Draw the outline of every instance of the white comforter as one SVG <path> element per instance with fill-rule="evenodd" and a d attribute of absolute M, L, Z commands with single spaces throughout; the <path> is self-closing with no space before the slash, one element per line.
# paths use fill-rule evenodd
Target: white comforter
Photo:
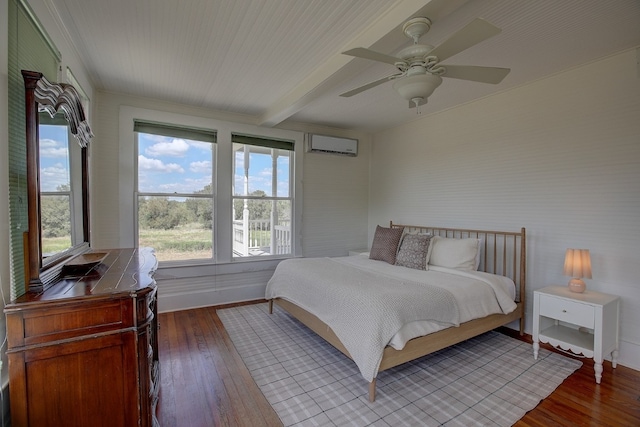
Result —
<path fill-rule="evenodd" d="M 332 329 L 346 348 L 365 379 L 370 382 L 376 377 L 385 345 L 390 344 L 402 348 L 408 339 L 494 313 L 509 313 L 516 308 L 513 299 L 505 289 L 504 278 L 484 273 L 432 268 L 428 271 L 393 266 L 384 262 L 371 260 L 362 256 L 339 258 L 309 258 L 285 260 L 280 263 L 266 287 L 266 299 L 279 298 L 288 300 L 315 315 Z"/>

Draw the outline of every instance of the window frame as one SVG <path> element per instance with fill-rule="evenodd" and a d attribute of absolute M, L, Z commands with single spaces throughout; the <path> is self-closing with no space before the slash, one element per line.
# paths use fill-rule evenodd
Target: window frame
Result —
<path fill-rule="evenodd" d="M 273 187 L 271 195 L 257 196 L 246 194 L 236 195 L 232 189 L 231 195 L 231 206 L 233 210 L 235 200 L 248 200 L 271 201 L 289 201 L 290 205 L 290 219 L 291 223 L 290 228 L 291 239 L 289 243 L 291 250 L 288 254 L 253 255 L 239 256 L 234 255 L 235 251 L 232 252 L 232 259 L 236 261 L 251 259 L 277 258 L 288 258 L 292 256 L 294 252 L 293 237 L 293 231 L 295 196 L 294 183 L 295 179 L 293 171 L 295 166 L 295 142 L 289 141 L 270 139 L 255 135 L 240 135 L 232 133 L 232 170 L 234 176 L 231 183 L 234 190 L 235 186 L 236 157 L 237 151 L 233 149 L 234 144 L 239 144 L 246 146 L 260 148 L 264 150 L 277 150 L 290 152 L 289 161 L 287 182 L 289 183 L 287 196 L 278 196 L 278 182 L 276 182 L 275 191 L 273 195 L 274 188 Z M 260 153 L 256 150 L 255 154 L 260 154 L 271 155 L 273 160 L 273 152 L 269 153 Z M 232 228 L 235 220 L 232 214 Z M 275 224 L 271 224 L 271 233 Z M 274 247 L 269 249 L 273 251 Z"/>
<path fill-rule="evenodd" d="M 185 126 L 167 123 L 158 123 L 147 121 L 134 120 L 135 177 L 135 209 L 134 214 L 136 219 L 135 224 L 135 243 L 138 247 L 140 238 L 139 215 L 139 202 L 141 197 L 164 197 L 168 199 L 175 198 L 210 200 L 212 205 L 212 214 L 215 218 L 217 204 L 215 191 L 216 183 L 216 175 L 217 143 L 215 131 L 208 129 L 202 129 L 190 128 Z M 165 137 L 183 138 L 192 141 L 202 142 L 211 144 L 211 158 L 212 168 L 211 179 L 212 193 L 184 193 L 150 192 L 140 191 L 138 177 L 139 179 L 138 157 L 139 159 L 139 140 L 138 135 L 141 133 L 159 135 Z M 216 226 L 213 222 L 210 232 L 211 238 L 212 252 L 210 258 L 194 258 L 185 261 L 187 262 L 211 262 L 215 260 L 215 238 Z M 145 130 L 150 130 L 150 132 L 139 131 L 135 129 L 136 125 Z M 194 139 L 193 136 L 203 136 L 203 139 Z M 211 137 L 211 141 L 201 141 L 207 137 Z M 163 263 L 173 263 L 177 261 L 163 261 Z M 163 134 L 162 130 L 166 130 Z"/>
<path fill-rule="evenodd" d="M 137 146 L 135 142 L 133 127 L 134 120 L 139 120 L 172 124 L 187 127 L 209 129 L 216 132 L 217 138 L 216 148 L 217 150 L 214 168 L 216 172 L 216 184 L 213 189 L 216 199 L 214 222 L 214 260 L 188 260 L 159 262 L 159 269 L 180 267 L 235 264 L 239 267 L 224 271 L 244 271 L 241 265 L 301 256 L 302 252 L 301 235 L 303 196 L 302 188 L 304 133 L 297 131 L 261 127 L 239 122 L 232 122 L 211 117 L 198 116 L 131 106 L 123 105 L 119 107 L 119 168 L 117 176 L 119 211 L 119 233 L 116 244 L 120 247 L 135 247 L 137 239 Z M 232 133 L 248 135 L 258 135 L 271 139 L 289 140 L 294 142 L 293 163 L 290 167 L 293 178 L 292 235 L 292 249 L 290 256 L 270 256 L 233 258 L 232 253 L 232 182 L 233 178 L 232 161 L 233 152 L 231 138 Z"/>
<path fill-rule="evenodd" d="M 68 197 L 69 206 L 70 234 L 71 247 L 75 246 L 83 242 L 82 201 L 82 160 L 81 148 L 71 132 L 69 125 L 62 112 L 58 112 L 55 117 L 51 117 L 45 112 L 39 112 L 39 126 L 60 126 L 66 128 L 66 137 L 67 159 L 69 178 L 69 190 L 64 191 L 50 190 L 42 190 L 42 185 L 40 185 L 40 197 L 55 196 L 64 196 Z M 65 251 L 54 253 L 46 257 L 43 256 L 43 263 L 46 264 L 58 258 L 57 257 Z M 39 166 L 42 174 L 42 159 Z M 41 160 L 43 157 L 40 151 L 39 156 Z M 42 137 L 39 130 L 39 137 Z"/>

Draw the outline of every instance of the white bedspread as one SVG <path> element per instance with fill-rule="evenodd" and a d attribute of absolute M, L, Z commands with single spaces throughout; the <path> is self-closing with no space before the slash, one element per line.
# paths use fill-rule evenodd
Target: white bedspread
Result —
<path fill-rule="evenodd" d="M 376 376 L 384 348 L 402 330 L 406 332 L 400 346 L 410 339 L 421 334 L 423 329 L 441 329 L 494 313 L 508 313 L 517 307 L 498 279 L 494 280 L 490 274 L 443 269 L 426 271 L 400 267 L 358 256 L 340 258 L 309 258 L 285 260 L 280 263 L 267 286 L 265 297 L 286 299 L 315 315 L 332 329 L 346 348 L 365 379 L 370 382 Z"/>

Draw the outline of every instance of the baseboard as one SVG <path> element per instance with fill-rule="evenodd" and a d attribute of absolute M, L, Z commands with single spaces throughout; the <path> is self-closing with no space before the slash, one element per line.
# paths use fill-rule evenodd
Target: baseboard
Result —
<path fill-rule="evenodd" d="M 619 364 L 624 366 L 635 370 L 640 371 L 640 345 L 633 343 L 625 341 L 620 341 L 620 347 L 618 361 Z"/>
<path fill-rule="evenodd" d="M 263 261 L 242 262 L 189 268 L 183 267 L 174 267 L 162 268 L 154 275 L 158 288 L 158 312 L 167 312 L 246 301 L 259 299 L 263 299 L 266 286 L 280 260 L 265 260 Z"/>
<path fill-rule="evenodd" d="M 232 289 L 213 289 L 169 295 L 158 294 L 158 308 L 159 312 L 168 312 L 233 303 L 263 299 L 265 294 L 265 284 L 255 285 Z"/>
<path fill-rule="evenodd" d="M 196 283 L 182 284 L 178 286 L 174 283 L 168 283 L 164 281 L 158 281 L 158 312 L 168 312 L 247 301 L 263 299 L 265 294 L 265 290 L 267 278 L 254 278 L 255 280 L 248 280 L 243 283 L 235 283 L 222 286 L 219 284 L 212 286 L 210 282 L 205 285 Z"/>

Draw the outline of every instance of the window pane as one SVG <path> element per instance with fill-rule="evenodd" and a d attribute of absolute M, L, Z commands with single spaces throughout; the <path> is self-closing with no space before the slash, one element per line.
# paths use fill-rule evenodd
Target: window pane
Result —
<path fill-rule="evenodd" d="M 65 124 L 39 124 L 39 133 L 41 225 L 42 253 L 43 259 L 57 253 L 68 249 L 72 246 L 71 217 L 70 159 L 68 126 L 65 121 L 57 116 L 53 119 L 44 112 L 41 116 L 45 122 L 52 123 L 59 121 Z M 61 193 L 60 195 L 51 193 Z"/>
<path fill-rule="evenodd" d="M 233 241 L 233 252 L 236 257 L 291 254 L 291 200 L 267 200 L 245 199 L 234 199 Z"/>
<path fill-rule="evenodd" d="M 154 247 L 158 261 L 197 259 L 213 258 L 212 229 L 213 198 L 194 197 L 186 198 L 155 197 L 147 196 L 138 198 L 139 240 L 139 246 Z"/>
<path fill-rule="evenodd" d="M 58 252 L 65 250 L 72 246 L 71 239 L 71 219 L 70 194 L 59 195 L 43 194 L 41 197 L 41 222 L 42 256 L 46 257 Z"/>
<path fill-rule="evenodd" d="M 70 187 L 70 169 L 69 150 L 68 127 L 59 125 L 39 125 L 39 133 L 40 175 L 40 191 L 44 192 L 65 191 L 69 191 Z"/>
<path fill-rule="evenodd" d="M 234 153 L 234 195 L 239 196 L 256 194 L 271 197 L 290 197 L 290 189 L 289 176 L 292 151 L 234 143 L 233 147 Z"/>
<path fill-rule="evenodd" d="M 138 133 L 138 191 L 144 193 L 176 193 L 180 194 L 201 193 L 212 194 L 213 158 L 213 143 L 196 141 L 143 133 Z"/>

